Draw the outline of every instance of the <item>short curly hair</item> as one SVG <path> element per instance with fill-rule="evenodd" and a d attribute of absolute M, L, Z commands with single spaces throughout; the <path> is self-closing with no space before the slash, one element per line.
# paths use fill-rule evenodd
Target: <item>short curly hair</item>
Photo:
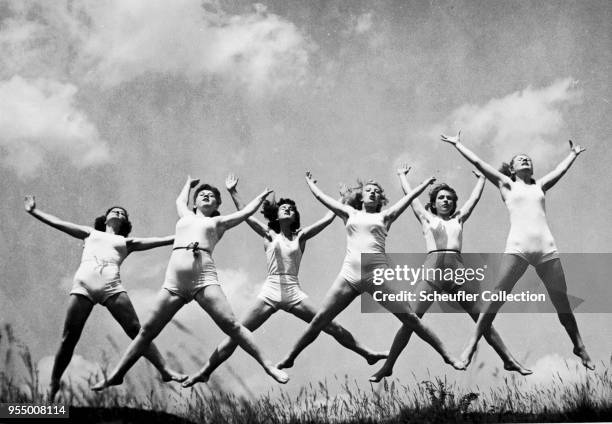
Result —
<path fill-rule="evenodd" d="M 211 191 L 215 197 L 217 201 L 218 206 L 222 205 L 222 201 L 220 191 L 216 187 L 206 183 L 201 185 L 194 191 L 193 198 L 193 203 L 195 206 L 195 201 L 198 195 L 201 191 L 206 190 Z M 220 212 L 217 210 L 213 212 L 212 216 L 219 216 Z M 193 210 L 195 213 L 196 208 L 194 205 Z"/>
<path fill-rule="evenodd" d="M 281 205 L 287 204 L 293 207 L 295 214 L 295 219 L 290 228 L 292 232 L 296 232 L 300 227 L 300 215 L 295 202 L 289 198 L 282 198 L 277 201 L 274 198 L 272 201 L 266 200 L 263 202 L 261 212 L 268 221 L 268 227 L 277 233 L 280 233 L 280 223 L 278 219 L 278 210 Z"/>
<path fill-rule="evenodd" d="M 388 200 L 384 193 L 384 189 L 382 187 L 377 181 L 371 179 L 364 182 L 360 180 L 357 180 L 357 186 L 349 188 L 347 192 L 342 194 L 342 201 L 357 210 L 361 210 L 363 206 L 363 188 L 367 185 L 373 185 L 377 186 L 380 190 L 381 194 L 381 201 L 377 208 L 376 212 L 380 212 L 383 206 L 387 204 Z"/>
<path fill-rule="evenodd" d="M 452 194 L 453 203 L 453 207 L 450 212 L 450 215 L 453 215 L 455 213 L 457 206 L 458 196 L 455 190 L 446 183 L 440 183 L 435 186 L 430 190 L 429 195 L 429 202 L 426 206 L 426 208 L 436 215 L 438 214 L 435 205 L 437 196 L 440 191 L 447 191 Z"/>
<path fill-rule="evenodd" d="M 105 214 L 97 217 L 94 222 L 94 226 L 95 230 L 104 232 L 106 229 L 106 219 L 111 210 L 116 209 L 120 209 L 124 211 L 127 219 L 123 221 L 118 233 L 123 237 L 127 237 L 130 233 L 132 229 L 132 225 L 129 220 L 129 216 L 127 211 L 124 207 L 118 206 L 111 206 L 105 213 Z"/>

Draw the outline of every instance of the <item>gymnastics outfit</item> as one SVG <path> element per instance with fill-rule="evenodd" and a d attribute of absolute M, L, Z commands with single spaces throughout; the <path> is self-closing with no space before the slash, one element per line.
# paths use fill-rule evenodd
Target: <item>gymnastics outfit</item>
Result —
<path fill-rule="evenodd" d="M 511 228 L 508 236 L 504 253 L 518 256 L 533 266 L 537 266 L 551 260 L 560 258 L 555 243 L 547 222 L 545 212 L 545 195 L 540 184 L 523 185 L 516 183 L 507 193 L 504 200 L 510 215 Z"/>
<path fill-rule="evenodd" d="M 427 270 L 440 270 L 443 277 L 447 269 L 453 269 L 453 276 L 456 269 L 465 268 L 463 262 L 461 255 L 463 224 L 457 216 L 446 220 L 434 215 L 421 218 L 422 226 L 428 252 L 424 265 L 426 281 L 435 288 L 444 291 L 452 291 L 463 285 L 452 280 L 436 278 L 431 278 L 437 273 Z"/>
<path fill-rule="evenodd" d="M 220 285 L 218 279 L 215 263 L 212 257 L 212 252 L 220 237 L 217 232 L 215 218 L 188 215 L 179 219 L 176 226 L 178 234 L 181 228 L 188 226 L 194 226 L 193 220 L 196 218 L 198 226 L 192 230 L 203 235 L 209 247 L 200 247 L 200 242 L 192 242 L 185 245 L 174 246 L 166 271 L 164 283 L 162 287 L 169 292 L 180 297 L 187 303 L 193 300 L 198 292 L 209 285 Z"/>
<path fill-rule="evenodd" d="M 379 213 L 369 213 L 358 211 L 349 215 L 345 225 L 347 233 L 347 246 L 346 255 L 339 275 L 355 290 L 360 293 L 372 291 L 374 286 L 371 282 L 375 268 L 387 268 L 387 260 L 385 252 L 385 245 L 387 234 L 386 226 L 383 220 L 383 215 Z M 364 257 L 362 262 L 362 254 L 369 254 Z"/>
<path fill-rule="evenodd" d="M 93 230 L 84 241 L 83 253 L 80 265 L 75 274 L 70 294 L 80 295 L 86 297 L 94 304 L 98 303 L 103 304 L 111 297 L 119 293 L 126 291 L 121 282 L 119 269 L 122 262 L 128 254 L 125 237 L 109 233 Z"/>
<path fill-rule="evenodd" d="M 299 241 L 299 236 L 295 236 L 292 240 L 289 240 L 281 234 L 270 231 L 274 238 L 267 244 L 266 253 L 268 268 L 268 275 L 258 296 L 258 297 L 275 310 L 282 309 L 288 311 L 303 300 L 309 296 L 302 291 L 298 278 L 298 272 L 302 256 L 302 252 Z"/>

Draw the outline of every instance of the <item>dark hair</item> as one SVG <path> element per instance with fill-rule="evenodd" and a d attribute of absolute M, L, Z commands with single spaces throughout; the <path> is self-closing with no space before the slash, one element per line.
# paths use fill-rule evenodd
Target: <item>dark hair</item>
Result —
<path fill-rule="evenodd" d="M 512 172 L 513 170 L 512 163 L 517 156 L 521 155 L 523 154 L 518 154 L 514 156 L 510 159 L 509 163 L 503 162 L 502 163 L 501 167 L 499 168 L 499 172 L 511 178 L 512 181 L 516 181 L 516 176 L 514 172 Z M 530 182 L 531 184 L 535 184 L 535 180 L 531 177 Z"/>
<path fill-rule="evenodd" d="M 95 230 L 104 232 L 106 229 L 106 219 L 111 210 L 116 209 L 120 209 L 124 211 L 126 216 L 126 220 L 122 222 L 122 224 L 118 232 L 119 235 L 126 237 L 128 236 L 132 229 L 132 225 L 130 221 L 129 222 L 129 217 L 128 213 L 126 209 L 120 206 L 113 206 L 106 211 L 104 215 L 97 217 L 94 222 L 94 226 Z"/>
<path fill-rule="evenodd" d="M 198 187 L 194 192 L 193 197 L 193 202 L 195 206 L 195 201 L 199 193 L 204 190 L 207 190 L 212 192 L 214 196 L 217 201 L 219 207 L 222 203 L 221 195 L 219 190 L 215 187 L 211 185 L 207 184 L 203 184 Z M 211 216 L 219 216 L 220 214 L 218 210 L 217 210 L 213 212 Z M 194 205 L 193 210 L 195 213 L 196 208 Z"/>
<path fill-rule="evenodd" d="M 376 212 L 380 212 L 383 206 L 387 204 L 388 200 L 384 194 L 384 190 L 380 184 L 376 181 L 371 179 L 365 182 L 357 179 L 357 186 L 349 188 L 347 192 L 342 194 L 343 198 L 342 201 L 357 210 L 361 210 L 363 205 L 363 187 L 367 185 L 373 185 L 377 186 L 380 190 L 381 194 L 381 203 L 377 206 Z"/>
<path fill-rule="evenodd" d="M 295 203 L 292 199 L 286 198 L 282 198 L 277 201 L 274 198 L 272 201 L 266 200 L 263 203 L 261 212 L 268 221 L 268 227 L 277 233 L 280 233 L 280 223 L 278 219 L 278 210 L 281 205 L 286 204 L 293 207 L 295 214 L 295 219 L 290 228 L 292 232 L 296 232 L 300 227 L 300 215 Z"/>
<path fill-rule="evenodd" d="M 456 191 L 448 185 L 444 183 L 440 183 L 442 184 L 438 184 L 431 189 L 429 193 L 429 203 L 426 205 L 426 209 L 431 210 L 431 212 L 437 215 L 437 210 L 435 206 L 437 196 L 440 191 L 447 191 L 451 194 L 453 201 L 453 207 L 450 212 L 450 215 L 452 215 L 456 212 L 458 197 Z"/>

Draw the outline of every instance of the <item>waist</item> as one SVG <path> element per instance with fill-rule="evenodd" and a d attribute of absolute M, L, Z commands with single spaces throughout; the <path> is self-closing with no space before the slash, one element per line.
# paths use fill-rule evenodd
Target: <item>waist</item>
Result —
<path fill-rule="evenodd" d="M 432 250 L 428 251 L 428 254 L 439 252 L 446 253 L 461 253 L 460 250 L 456 249 L 434 249 L 436 250 Z"/>
<path fill-rule="evenodd" d="M 276 273 L 272 274 L 268 274 L 266 279 L 266 283 L 281 284 L 281 285 L 286 284 L 293 284 L 291 285 L 299 284 L 299 280 L 297 275 L 293 274 L 285 274 Z"/>
<path fill-rule="evenodd" d="M 198 254 L 200 252 L 206 252 L 210 255 L 212 252 L 207 248 L 206 248 L 199 246 L 199 242 L 193 242 L 183 246 L 177 246 L 173 247 L 172 251 L 179 250 L 191 250 L 194 254 Z"/>

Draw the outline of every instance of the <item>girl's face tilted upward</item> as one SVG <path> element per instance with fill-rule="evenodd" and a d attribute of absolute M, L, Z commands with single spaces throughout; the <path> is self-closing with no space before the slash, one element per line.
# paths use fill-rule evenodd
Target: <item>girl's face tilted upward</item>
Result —
<path fill-rule="evenodd" d="M 295 206 L 294 206 L 290 204 L 283 204 L 278 207 L 278 211 L 277 216 L 279 221 L 284 220 L 290 220 L 292 223 L 295 219 L 295 214 L 296 210 Z"/>
<path fill-rule="evenodd" d="M 380 187 L 374 184 L 366 184 L 362 190 L 362 197 L 364 206 L 372 206 L 378 208 L 382 201 L 382 191 Z"/>
<path fill-rule="evenodd" d="M 514 157 L 511 162 L 511 166 L 514 173 L 523 172 L 527 172 L 533 175 L 533 165 L 532 161 L 530 157 L 524 154 L 519 154 Z"/>
<path fill-rule="evenodd" d="M 118 207 L 114 207 L 107 213 L 106 218 L 106 223 L 110 222 L 111 220 L 126 221 L 127 221 L 127 212 L 122 208 Z"/>
<path fill-rule="evenodd" d="M 448 216 L 455 207 L 455 201 L 454 197 L 452 193 L 446 190 L 440 190 L 437 195 L 435 201 L 435 207 L 438 215 L 443 216 Z"/>
<path fill-rule="evenodd" d="M 201 210 L 204 209 L 212 209 L 217 210 L 219 205 L 216 197 L 212 191 L 204 189 L 200 191 L 197 195 L 195 201 L 195 207 Z"/>

